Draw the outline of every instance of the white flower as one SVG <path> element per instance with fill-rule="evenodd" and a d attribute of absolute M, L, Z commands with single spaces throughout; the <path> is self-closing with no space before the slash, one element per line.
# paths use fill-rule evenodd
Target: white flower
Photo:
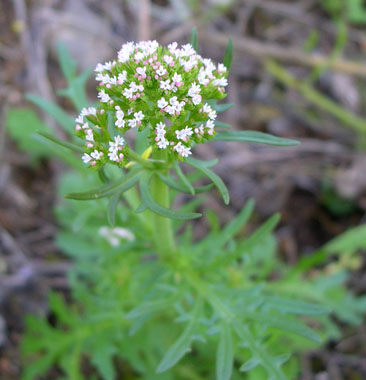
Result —
<path fill-rule="evenodd" d="M 104 65 L 100 63 L 98 63 L 95 68 L 94 71 L 99 73 L 103 71 L 104 69 Z"/>
<path fill-rule="evenodd" d="M 91 129 L 87 129 L 86 132 L 86 141 L 94 142 L 94 140 L 93 131 Z"/>
<path fill-rule="evenodd" d="M 205 103 L 203 107 L 203 112 L 208 113 L 210 113 L 212 110 L 211 106 L 207 103 Z"/>
<path fill-rule="evenodd" d="M 105 103 L 110 101 L 111 99 L 109 95 L 105 93 L 106 92 L 102 89 L 98 94 L 98 98 L 102 99 L 101 100 L 101 102 Z"/>
<path fill-rule="evenodd" d="M 123 95 L 128 99 L 132 99 L 133 95 L 133 90 L 130 88 L 125 88 L 123 92 Z"/>
<path fill-rule="evenodd" d="M 123 146 L 125 141 L 123 137 L 119 135 L 118 135 L 114 137 L 114 141 L 116 145 L 117 146 L 123 147 L 121 146 Z"/>
<path fill-rule="evenodd" d="M 187 126 L 184 129 L 175 131 L 176 135 L 178 140 L 182 140 L 185 141 L 190 137 L 192 136 L 193 132 L 192 128 L 191 128 Z"/>
<path fill-rule="evenodd" d="M 179 74 L 175 73 L 172 78 L 172 80 L 174 83 L 178 83 L 182 82 L 182 76 Z"/>
<path fill-rule="evenodd" d="M 194 95 L 192 99 L 193 104 L 197 105 L 201 103 L 202 100 L 202 96 L 198 94 L 196 95 Z"/>
<path fill-rule="evenodd" d="M 169 101 L 172 106 L 176 106 L 178 103 L 179 105 L 179 103 L 176 96 L 173 97 L 169 100 L 171 101 Z"/>
<path fill-rule="evenodd" d="M 224 64 L 220 63 L 218 65 L 218 71 L 219 73 L 223 73 L 227 71 L 227 69 Z"/>
<path fill-rule="evenodd" d="M 212 120 L 208 120 L 206 124 L 206 127 L 209 129 L 214 129 L 215 125 L 213 121 Z"/>
<path fill-rule="evenodd" d="M 130 58 L 130 56 L 133 52 L 135 49 L 134 43 L 133 42 L 129 42 L 125 44 L 124 44 L 121 49 L 118 53 L 118 60 L 123 63 L 127 62 Z"/>
<path fill-rule="evenodd" d="M 181 156 L 184 157 L 188 157 L 191 153 L 191 149 L 188 147 L 187 147 L 180 142 L 179 143 L 175 145 L 173 149 Z"/>
<path fill-rule="evenodd" d="M 166 55 L 164 55 L 163 59 L 167 65 L 171 65 L 169 64 L 173 63 L 174 60 L 172 56 Z"/>
<path fill-rule="evenodd" d="M 83 117 L 84 116 L 80 114 L 75 120 L 76 123 L 82 124 L 84 122 Z"/>
<path fill-rule="evenodd" d="M 160 100 L 158 100 L 157 104 L 159 109 L 161 109 L 165 108 L 168 104 L 168 103 L 163 96 Z"/>
<path fill-rule="evenodd" d="M 132 119 L 128 120 L 128 123 L 129 127 L 134 128 L 137 126 L 137 120 L 135 119 Z"/>
<path fill-rule="evenodd" d="M 171 86 L 170 85 L 170 80 L 168 79 L 169 80 L 161 81 L 160 82 L 160 88 L 164 90 L 170 90 Z"/>
<path fill-rule="evenodd" d="M 167 70 L 162 66 L 161 66 L 156 70 L 156 74 L 160 76 L 162 76 L 166 74 L 167 72 Z"/>
<path fill-rule="evenodd" d="M 194 97 L 194 96 L 199 94 L 201 90 L 200 86 L 195 82 L 190 86 L 188 93 L 188 96 L 193 97 Z"/>
<path fill-rule="evenodd" d="M 137 67 L 136 70 L 137 74 L 138 74 L 143 77 L 146 77 L 146 67 Z"/>
<path fill-rule="evenodd" d="M 206 86 L 209 82 L 209 79 L 208 79 L 205 71 L 200 71 L 198 75 L 198 82 L 202 85 Z"/>
<path fill-rule="evenodd" d="M 223 87 L 227 86 L 228 83 L 226 78 L 218 78 L 220 79 L 215 79 L 213 82 L 214 85 L 216 86 Z"/>
<path fill-rule="evenodd" d="M 118 162 L 119 160 L 118 155 L 118 151 L 116 149 L 112 149 L 112 151 L 110 147 L 108 154 L 108 156 L 111 161 Z"/>
<path fill-rule="evenodd" d="M 165 130 L 166 126 L 163 122 L 159 122 L 156 126 L 156 129 L 158 133 L 166 134 L 164 133 L 166 133 Z"/>
<path fill-rule="evenodd" d="M 82 157 L 82 159 L 85 164 L 89 163 L 91 159 L 92 159 L 90 155 L 86 153 L 84 153 Z"/>
<path fill-rule="evenodd" d="M 134 113 L 134 117 L 137 122 L 142 121 L 144 118 L 144 113 L 143 115 L 142 111 L 138 111 L 140 112 Z"/>
<path fill-rule="evenodd" d="M 120 83 L 120 85 L 124 83 L 126 81 L 127 77 L 127 72 L 124 70 L 123 72 L 118 74 L 117 81 L 119 85 Z"/>
<path fill-rule="evenodd" d="M 99 235 L 105 238 L 111 246 L 116 247 L 120 245 L 122 239 L 129 241 L 133 241 L 135 240 L 135 236 L 134 235 L 130 230 L 123 228 L 118 227 L 114 228 L 111 228 L 104 226 L 99 229 Z"/>
<path fill-rule="evenodd" d="M 172 43 L 167 46 L 169 51 L 172 53 L 176 50 L 178 45 L 177 42 L 174 42 Z"/>
<path fill-rule="evenodd" d="M 211 120 L 215 120 L 217 116 L 217 114 L 215 110 L 211 110 L 208 114 L 208 115 Z"/>
<path fill-rule="evenodd" d="M 96 160 L 98 160 L 103 156 L 103 152 L 99 152 L 98 150 L 94 150 L 90 155 L 92 155 L 90 156 Z"/>
<path fill-rule="evenodd" d="M 163 137 L 157 142 L 158 147 L 161 149 L 166 149 L 169 144 L 169 141 L 167 140 Z"/>

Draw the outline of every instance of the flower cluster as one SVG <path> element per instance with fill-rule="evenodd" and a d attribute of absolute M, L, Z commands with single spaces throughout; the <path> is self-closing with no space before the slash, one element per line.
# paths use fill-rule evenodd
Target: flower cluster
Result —
<path fill-rule="evenodd" d="M 99 83 L 98 90 L 99 108 L 84 108 L 76 120 L 76 135 L 85 140 L 86 150 L 82 160 L 91 166 L 99 167 L 108 162 L 123 166 L 128 162 L 128 145 L 122 135 L 130 129 L 142 130 L 149 127 L 150 145 L 156 150 L 166 150 L 183 159 L 189 156 L 193 145 L 204 142 L 215 135 L 215 120 L 217 116 L 212 103 L 226 96 L 224 89 L 227 85 L 227 68 L 222 64 L 215 65 L 212 60 L 203 58 L 188 44 L 178 47 L 176 41 L 164 48 L 155 41 L 144 41 L 137 44 L 130 42 L 123 45 L 116 60 L 96 65 L 96 79 Z"/>

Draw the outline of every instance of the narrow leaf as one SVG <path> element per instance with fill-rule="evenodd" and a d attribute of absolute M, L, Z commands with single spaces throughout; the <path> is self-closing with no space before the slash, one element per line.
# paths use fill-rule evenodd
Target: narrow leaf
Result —
<path fill-rule="evenodd" d="M 68 81 L 72 81 L 75 78 L 76 74 L 76 63 L 70 55 L 65 44 L 63 43 L 59 43 L 58 46 L 58 55 L 60 64 L 63 74 Z"/>
<path fill-rule="evenodd" d="M 227 44 L 224 58 L 223 63 L 227 69 L 229 71 L 230 71 L 232 63 L 233 51 L 233 41 L 231 37 L 230 37 Z"/>
<path fill-rule="evenodd" d="M 288 331 L 301 336 L 318 343 L 321 341 L 319 335 L 313 330 L 298 320 L 291 318 L 286 317 L 282 315 L 268 314 L 263 313 L 259 312 L 246 312 L 245 317 L 262 324 L 272 327 L 278 328 L 285 331 Z"/>
<path fill-rule="evenodd" d="M 71 117 L 65 112 L 57 105 L 51 102 L 36 95 L 31 94 L 27 94 L 26 99 L 36 105 L 53 118 L 64 130 L 70 134 L 74 134 L 74 128 L 75 124 L 73 118 Z"/>
<path fill-rule="evenodd" d="M 221 328 L 220 336 L 218 346 L 216 360 L 216 380 L 229 380 L 231 376 L 232 372 L 234 356 L 233 358 L 233 349 L 231 329 L 227 323 L 224 323 Z"/>
<path fill-rule="evenodd" d="M 320 315 L 329 313 L 329 309 L 323 306 L 315 304 L 297 300 L 275 296 L 265 296 L 264 299 L 264 305 L 265 309 L 273 309 L 279 311 L 283 313 L 288 313 L 304 315 Z"/>
<path fill-rule="evenodd" d="M 278 137 L 268 134 L 260 132 L 254 131 L 218 131 L 216 136 L 212 141 L 232 141 L 253 143 L 269 145 L 282 146 L 294 146 L 299 144 L 299 142 L 295 140 L 282 138 Z"/>
<path fill-rule="evenodd" d="M 38 134 L 50 141 L 58 145 L 71 150 L 79 153 L 83 153 L 84 151 L 83 147 L 80 146 L 76 144 L 65 141 L 60 140 L 55 137 L 52 135 L 46 132 L 39 131 Z"/>
<path fill-rule="evenodd" d="M 212 171 L 202 164 L 202 162 L 198 160 L 192 158 L 188 158 L 186 162 L 191 166 L 202 172 L 204 174 L 212 181 L 219 191 L 223 199 L 225 204 L 228 204 L 230 199 L 228 190 L 224 183 L 219 176 L 218 176 Z"/>
<path fill-rule="evenodd" d="M 225 112 L 226 111 L 232 108 L 235 105 L 232 103 L 221 103 L 223 104 L 218 103 L 220 104 L 215 104 L 211 107 L 213 108 L 219 113 Z"/>
<path fill-rule="evenodd" d="M 259 358 L 255 357 L 253 357 L 245 363 L 240 367 L 239 371 L 244 372 L 248 372 L 255 368 L 259 365 L 261 361 Z"/>
<path fill-rule="evenodd" d="M 121 196 L 121 192 L 119 191 L 117 191 L 110 197 L 107 210 L 107 215 L 108 223 L 113 227 L 115 226 L 116 210 L 118 206 L 118 202 L 119 202 Z"/>
<path fill-rule="evenodd" d="M 252 214 L 254 207 L 254 200 L 250 199 L 245 206 L 236 217 L 236 218 L 226 225 L 225 227 L 216 238 L 214 238 L 216 247 L 221 247 L 229 241 L 232 237 L 236 235 L 249 219 Z"/>
<path fill-rule="evenodd" d="M 232 128 L 230 124 L 219 121 L 216 121 L 214 122 L 216 127 L 219 128 L 230 129 Z"/>
<path fill-rule="evenodd" d="M 280 215 L 277 213 L 272 216 L 263 224 L 251 235 L 249 237 L 244 243 L 242 247 L 246 250 L 250 250 L 251 249 L 264 239 L 267 235 L 271 233 L 274 228 L 276 227 L 280 220 Z"/>
<path fill-rule="evenodd" d="M 95 190 L 90 191 L 82 193 L 71 193 L 64 196 L 69 199 L 82 200 L 87 200 L 103 198 L 113 194 L 117 190 L 121 194 L 133 186 L 138 182 L 142 169 L 140 168 L 130 172 L 120 179 L 112 183 Z"/>
<path fill-rule="evenodd" d="M 186 187 L 182 185 L 178 182 L 172 178 L 168 176 L 166 176 L 159 172 L 156 173 L 163 182 L 173 189 L 183 193 L 191 194 L 192 193 L 188 191 Z M 206 192 L 210 190 L 213 186 L 213 184 L 208 184 L 210 185 L 206 185 L 199 187 L 194 187 L 195 194 L 198 194 Z"/>
<path fill-rule="evenodd" d="M 190 42 L 190 43 L 196 52 L 198 51 L 198 37 L 197 28 L 195 27 L 194 26 L 191 33 Z"/>
<path fill-rule="evenodd" d="M 173 166 L 178 176 L 185 186 L 189 192 L 193 195 L 195 194 L 195 191 L 192 185 L 183 172 L 177 162 L 175 162 L 174 161 Z"/>
<path fill-rule="evenodd" d="M 198 313 L 200 309 L 200 302 L 198 302 L 191 320 L 181 335 L 178 339 L 168 350 L 164 356 L 157 369 L 156 373 L 161 373 L 169 369 L 175 365 L 190 349 L 191 344 L 193 340 L 197 338 L 195 334 L 196 326 L 198 322 Z"/>
<path fill-rule="evenodd" d="M 152 211 L 159 215 L 164 216 L 168 218 L 180 220 L 194 219 L 199 217 L 202 215 L 199 213 L 186 213 L 172 210 L 168 208 L 162 206 L 155 201 L 152 196 L 149 190 L 149 183 L 151 176 L 151 172 L 150 174 L 143 176 L 140 182 L 141 197 L 144 204 Z"/>

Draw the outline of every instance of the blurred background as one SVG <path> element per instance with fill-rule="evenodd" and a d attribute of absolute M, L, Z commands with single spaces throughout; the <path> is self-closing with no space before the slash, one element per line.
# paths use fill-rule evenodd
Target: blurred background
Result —
<path fill-rule="evenodd" d="M 0 380 L 15 380 L 20 378 L 21 362 L 19 351 L 25 313 L 47 313 L 47 293 L 52 289 L 68 293 L 66 273 L 71 263 L 53 241 L 59 227 L 53 211 L 56 201 L 57 180 L 66 167 L 56 159 L 45 157 L 37 146 L 30 147 L 25 137 L 39 128 L 40 123 L 45 123 L 62 137 L 62 131 L 52 119 L 26 100 L 25 94 L 31 93 L 57 103 L 74 117 L 75 113 L 70 104 L 57 92 L 66 86 L 57 58 L 57 46 L 62 42 L 77 63 L 80 71 L 93 69 L 97 63 L 113 59 L 122 44 L 132 40 L 157 39 L 162 45 L 172 42 L 187 43 L 193 26 L 198 28 L 200 54 L 222 62 L 227 41 L 231 35 L 234 42 L 234 60 L 229 79 L 228 102 L 237 105 L 221 116 L 221 120 L 231 124 L 234 129 L 250 129 L 301 140 L 301 146 L 283 148 L 229 143 L 214 143 L 196 148 L 196 154 L 205 159 L 220 157 L 220 162 L 215 169 L 228 186 L 232 199 L 230 207 L 224 206 L 219 196 L 213 191 L 203 204 L 217 215 L 222 223 L 231 219 L 249 198 L 256 199 L 256 215 L 252 225 L 258 224 L 275 212 L 281 212 L 282 220 L 277 232 L 280 259 L 292 264 L 350 228 L 366 223 L 366 3 L 362 0 L 130 0 L 0 0 L 0 359 Z M 332 342 L 322 349 L 308 352 L 303 358 L 301 380 L 366 379 L 366 327 L 358 327 L 344 327 L 342 340 Z M 352 272 L 348 285 L 358 296 L 366 292 L 366 261 L 364 250 L 351 260 L 340 263 Z M 94 79 L 90 77 L 87 85 L 89 98 L 94 102 L 96 95 Z M 197 226 L 196 236 L 204 235 L 208 223 L 203 219 Z"/>

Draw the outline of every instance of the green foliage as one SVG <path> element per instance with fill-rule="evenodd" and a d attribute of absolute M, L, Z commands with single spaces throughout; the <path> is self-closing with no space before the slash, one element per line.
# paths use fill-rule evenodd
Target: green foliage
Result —
<path fill-rule="evenodd" d="M 208 213 L 211 228 L 207 235 L 197 240 L 192 235 L 193 224 L 185 221 L 202 215 L 194 211 L 204 198 L 195 198 L 176 211 L 170 207 L 169 188 L 174 191 L 171 199 L 181 192 L 196 196 L 214 186 L 218 189 L 225 203 L 229 203 L 229 193 L 221 178 L 211 170 L 218 160 L 206 161 L 190 158 L 186 161 L 191 170 L 188 174 L 176 163 L 146 154 L 146 136 L 139 134 L 133 163 L 124 171 L 108 164 L 98 175 L 84 169 L 72 171 L 61 176 L 58 190 L 61 201 L 54 211 L 61 229 L 55 243 L 74 260 L 74 265 L 69 274 L 72 300 L 69 305 L 57 294 L 50 294 L 51 325 L 44 317 L 27 317 L 27 330 L 22 349 L 25 359 L 23 380 L 32 380 L 56 366 L 62 371 L 64 379 L 75 380 L 98 378 L 105 380 L 117 380 L 117 369 L 121 378 L 148 380 L 210 379 L 225 380 L 236 378 L 287 380 L 298 376 L 298 354 L 307 349 L 314 348 L 340 335 L 336 320 L 357 325 L 366 311 L 366 298 L 353 296 L 344 285 L 348 275 L 343 264 L 328 270 L 327 259 L 331 254 L 340 258 L 346 252 L 353 255 L 359 250 L 365 248 L 366 234 L 364 226 L 345 233 L 292 268 L 278 259 L 276 240 L 273 233 L 280 219 L 277 213 L 252 232 L 249 224 L 255 202 L 249 201 L 232 221 L 220 227 L 218 218 Z M 232 131 L 223 135 L 223 140 L 289 145 L 295 142 L 267 135 Z M 65 52 L 61 49 L 61 67 L 72 89 L 79 83 L 75 66 Z M 178 232 L 175 245 L 169 240 L 174 229 Z M 196 185 L 198 180 L 210 180 L 210 185 Z M 71 90 L 64 94 L 75 100 L 76 92 Z"/>
<path fill-rule="evenodd" d="M 321 0 L 320 5 L 336 20 L 344 16 L 350 23 L 359 24 L 366 24 L 366 8 L 363 0 Z"/>
<path fill-rule="evenodd" d="M 9 110 L 6 121 L 6 127 L 9 134 L 15 141 L 20 149 L 29 153 L 33 161 L 37 161 L 42 157 L 47 156 L 50 152 L 49 148 L 40 143 L 34 139 L 34 136 L 39 130 L 44 132 L 49 130 L 47 126 L 42 121 L 34 111 L 28 108 L 14 108 Z"/>

